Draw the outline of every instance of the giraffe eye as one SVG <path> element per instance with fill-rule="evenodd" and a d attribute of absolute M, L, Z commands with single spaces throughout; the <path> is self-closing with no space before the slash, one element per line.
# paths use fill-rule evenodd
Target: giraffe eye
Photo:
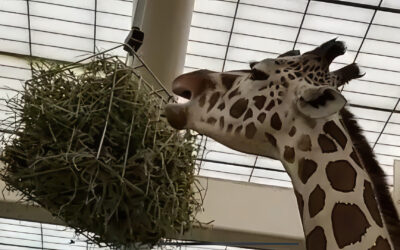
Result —
<path fill-rule="evenodd" d="M 269 77 L 269 75 L 262 71 L 254 68 L 252 68 L 251 71 L 250 79 L 253 80 L 267 80 Z"/>

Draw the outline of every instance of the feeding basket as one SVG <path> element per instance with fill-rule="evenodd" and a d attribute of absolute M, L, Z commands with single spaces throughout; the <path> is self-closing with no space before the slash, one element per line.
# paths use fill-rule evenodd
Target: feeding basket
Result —
<path fill-rule="evenodd" d="M 26 199 L 41 205 L 80 233 L 92 232 L 90 239 L 99 244 L 104 243 L 110 246 L 128 245 L 133 243 L 154 244 L 167 235 L 175 235 L 187 231 L 195 220 L 194 215 L 202 203 L 195 197 L 194 182 L 195 154 L 194 137 L 190 132 L 180 133 L 171 128 L 162 117 L 162 111 L 165 100 L 162 94 L 141 78 L 135 70 L 127 66 L 118 57 L 102 55 L 85 64 L 71 64 L 66 66 L 54 63 L 42 62 L 33 64 L 33 78 L 25 83 L 25 88 L 7 102 L 7 107 L 11 112 L 7 119 L 2 122 L 2 127 L 6 126 L 15 133 L 10 137 L 3 136 L 0 159 L 4 164 L 0 173 L 7 185 L 7 189 L 21 191 Z"/>

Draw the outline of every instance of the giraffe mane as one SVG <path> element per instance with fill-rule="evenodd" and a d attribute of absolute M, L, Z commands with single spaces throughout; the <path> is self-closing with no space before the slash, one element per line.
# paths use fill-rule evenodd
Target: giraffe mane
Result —
<path fill-rule="evenodd" d="M 379 165 L 372 150 L 355 119 L 353 114 L 346 109 L 344 107 L 340 112 L 343 122 L 346 127 L 364 165 L 372 181 L 375 190 L 375 194 L 378 200 L 383 217 L 388 229 L 389 234 L 394 245 L 395 250 L 400 250 L 400 220 L 393 201 L 390 194 L 383 170 Z"/>

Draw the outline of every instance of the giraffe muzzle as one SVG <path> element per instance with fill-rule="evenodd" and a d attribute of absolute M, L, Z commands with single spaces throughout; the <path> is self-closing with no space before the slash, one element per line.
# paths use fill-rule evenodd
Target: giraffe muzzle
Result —
<path fill-rule="evenodd" d="M 165 108 L 165 114 L 170 125 L 174 128 L 180 130 L 185 128 L 187 123 L 187 110 L 185 105 L 183 104 L 167 104 Z"/>
<path fill-rule="evenodd" d="M 177 95 L 186 99 L 190 100 L 195 98 L 202 94 L 206 89 L 213 85 L 212 81 L 210 79 L 209 74 L 213 72 L 205 69 L 196 71 L 181 75 L 174 80 L 172 84 L 172 92 Z"/>

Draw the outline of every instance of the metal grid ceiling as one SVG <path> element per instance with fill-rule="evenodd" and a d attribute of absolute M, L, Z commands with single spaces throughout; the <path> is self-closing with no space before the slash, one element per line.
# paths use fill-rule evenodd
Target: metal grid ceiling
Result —
<path fill-rule="evenodd" d="M 102 249 L 109 249 L 107 248 L 101 248 L 95 245 L 82 236 L 77 236 L 72 229 L 62 226 L 40 223 L 7 219 L 0 219 L 0 250 L 44 249 L 57 249 L 82 250 L 89 249 L 93 250 Z"/>
<path fill-rule="evenodd" d="M 205 68 L 217 71 L 223 71 L 248 68 L 248 62 L 276 56 L 291 49 L 299 49 L 303 52 L 310 50 L 321 43 L 336 37 L 346 42 L 348 49 L 346 55 L 340 57 L 332 64 L 331 71 L 355 61 L 366 71 L 366 75 L 360 79 L 354 80 L 341 91 L 350 103 L 350 109 L 355 115 L 387 176 L 390 185 L 393 185 L 393 159 L 400 159 L 400 107 L 399 103 L 400 89 L 400 0 L 354 0 L 350 1 L 314 0 L 196 0 L 192 22 L 185 66 L 185 72 Z M 200 167 L 199 175 L 290 187 L 291 183 L 280 162 L 241 153 L 227 148 L 204 136 L 201 143 L 204 149 L 199 160 Z"/>
<path fill-rule="evenodd" d="M 82 235 L 76 235 L 73 229 L 64 226 L 33 222 L 0 218 L 0 250 L 23 250 L 30 249 L 63 250 L 102 250 L 111 249 L 108 247 L 100 247 L 94 244 Z M 199 242 L 177 242 L 176 245 L 169 245 L 161 247 L 154 247 L 153 249 L 161 249 L 170 250 L 168 249 L 195 250 L 246 250 L 245 248 L 241 248 L 218 245 L 206 245 Z"/>
<path fill-rule="evenodd" d="M 112 48 L 124 41 L 131 28 L 132 17 L 137 5 L 137 0 L 69 0 L 68 2 L 61 0 L 0 0 L 0 53 L 0 90 L 0 102 L 16 93 L 5 88 L 17 89 L 22 87 L 21 82 L 31 78 L 30 65 L 21 55 L 64 61 L 76 61 L 96 52 Z M 111 52 L 124 58 L 127 53 L 120 48 Z M 6 115 L 1 106 L 0 119 Z"/>
<path fill-rule="evenodd" d="M 2 0 L 0 3 L 0 45 L 1 51 L 19 54 L 34 56 L 65 61 L 77 61 L 80 56 L 89 54 L 94 52 L 98 49 L 107 49 L 123 42 L 131 27 L 132 17 L 132 11 L 137 4 L 137 0 L 71 0 L 67 1 L 59 0 Z M 123 56 L 126 55 L 122 49 L 118 53 Z"/>

